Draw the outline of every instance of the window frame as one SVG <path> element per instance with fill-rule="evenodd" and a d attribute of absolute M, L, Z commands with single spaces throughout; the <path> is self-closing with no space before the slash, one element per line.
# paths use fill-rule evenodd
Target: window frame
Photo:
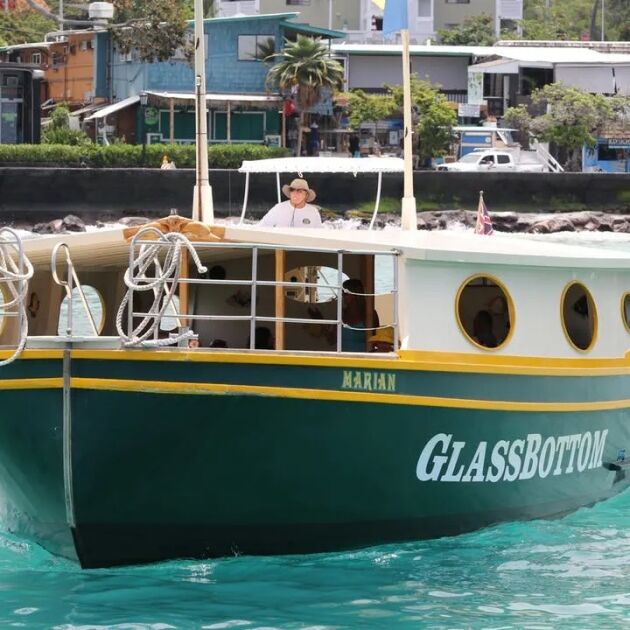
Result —
<path fill-rule="evenodd" d="M 516 326 L 516 318 L 514 302 L 511 294 L 504 283 L 495 275 L 488 273 L 476 273 L 466 278 L 460 285 L 455 297 L 455 316 L 457 324 L 464 338 L 473 346 L 486 352 L 494 352 L 503 349 L 511 342 Z M 459 311 L 459 306 L 463 292 L 470 283 L 479 279 L 487 279 L 494 283 L 503 293 L 506 301 L 508 312 L 509 330 L 503 341 L 493 348 L 480 344 L 473 339 L 469 334 L 460 318 Z"/>
<path fill-rule="evenodd" d="M 274 44 L 274 49 L 275 51 L 276 39 L 276 35 L 271 33 L 267 34 L 253 34 L 241 33 L 237 35 L 237 62 L 251 62 L 262 63 L 264 60 L 258 57 L 258 38 L 268 40 L 272 37 Z M 240 42 L 243 37 L 254 37 L 254 46 L 255 56 L 252 58 L 247 58 L 241 57 L 240 46 Z"/>
<path fill-rule="evenodd" d="M 578 280 L 572 280 L 567 283 L 563 289 L 560 300 L 560 321 L 563 332 L 571 348 L 581 353 L 585 354 L 591 352 L 595 346 L 598 340 L 599 326 L 599 322 L 597 306 L 591 292 L 585 284 Z M 567 293 L 575 284 L 581 287 L 586 295 L 588 301 L 592 304 L 593 316 L 593 328 L 591 341 L 587 348 L 581 348 L 574 343 L 570 336 L 565 322 L 564 311 L 564 306 Z"/>

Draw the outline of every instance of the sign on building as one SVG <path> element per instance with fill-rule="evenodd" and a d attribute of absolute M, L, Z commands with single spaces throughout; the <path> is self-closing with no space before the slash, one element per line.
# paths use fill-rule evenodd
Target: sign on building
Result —
<path fill-rule="evenodd" d="M 498 0 L 498 5 L 499 19 L 520 20 L 523 18 L 523 0 Z"/>

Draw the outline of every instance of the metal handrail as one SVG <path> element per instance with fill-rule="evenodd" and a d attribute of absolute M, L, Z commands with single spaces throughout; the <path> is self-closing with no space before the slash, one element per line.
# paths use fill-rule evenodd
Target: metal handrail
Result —
<path fill-rule="evenodd" d="M 394 328 L 394 347 L 398 348 L 399 331 L 397 295 L 398 295 L 398 279 L 397 266 L 394 264 L 393 281 L 393 290 L 385 292 L 359 293 L 349 291 L 343 287 L 344 277 L 343 267 L 345 255 L 374 255 L 399 256 L 399 250 L 357 250 L 322 248 L 305 248 L 292 246 L 251 243 L 194 242 L 195 249 L 233 249 L 252 250 L 251 279 L 236 279 L 178 278 L 177 282 L 193 285 L 251 286 L 249 315 L 206 315 L 178 312 L 176 316 L 181 320 L 198 321 L 250 321 L 250 350 L 255 349 L 255 331 L 257 322 L 324 325 L 336 327 L 336 352 L 342 352 L 342 329 L 373 331 L 386 328 L 390 326 Z M 288 317 L 276 317 L 258 314 L 256 310 L 257 287 L 303 288 L 327 288 L 337 294 L 337 311 L 335 319 L 320 319 Z M 337 254 L 337 283 L 290 282 L 278 280 L 262 280 L 258 278 L 258 259 L 260 250 L 269 251 L 283 251 L 328 254 Z M 369 297 L 391 294 L 394 298 L 394 321 L 390 324 L 358 329 L 343 322 L 343 300 L 339 297 L 344 293 Z M 130 270 L 135 268 L 135 246 L 142 247 L 147 241 L 137 240 L 130 249 Z M 133 318 L 150 316 L 150 313 L 128 309 L 128 326 L 132 326 Z M 174 246 L 170 242 L 151 241 L 152 245 L 169 248 Z M 141 276 L 129 278 L 131 281 L 148 279 L 145 271 Z"/>
<path fill-rule="evenodd" d="M 55 245 L 51 255 L 51 271 L 54 282 L 58 285 L 64 287 L 68 301 L 68 309 L 66 334 L 69 338 L 73 333 L 73 299 L 75 285 L 77 289 L 84 309 L 93 332 L 94 336 L 99 336 L 99 332 L 81 284 L 75 270 L 71 257 L 69 248 L 66 243 L 62 242 Z M 57 272 L 57 259 L 58 253 L 63 248 L 66 257 L 67 273 L 67 281 L 61 280 Z"/>

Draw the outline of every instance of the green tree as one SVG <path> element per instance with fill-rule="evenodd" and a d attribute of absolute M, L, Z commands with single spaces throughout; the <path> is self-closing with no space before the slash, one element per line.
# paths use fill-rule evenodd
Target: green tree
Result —
<path fill-rule="evenodd" d="M 77 130 L 70 129 L 70 113 L 68 107 L 64 104 L 60 104 L 52 111 L 50 123 L 43 132 L 43 144 L 76 145 L 90 144 L 90 139 L 84 132 Z"/>
<path fill-rule="evenodd" d="M 367 94 L 361 90 L 354 90 L 348 94 L 348 118 L 350 125 L 353 129 L 358 129 L 362 122 L 375 122 L 386 118 L 392 114 L 396 108 L 396 104 L 391 94 L 384 95 L 380 94 Z"/>
<path fill-rule="evenodd" d="M 440 43 L 446 45 L 491 45 L 496 42 L 495 27 L 493 17 L 483 14 L 465 19 L 462 24 L 454 28 L 438 30 L 438 38 Z"/>
<path fill-rule="evenodd" d="M 0 10 L 0 40 L 4 40 L 4 45 L 13 45 L 31 42 L 42 41 L 45 34 L 56 29 L 57 27 L 56 23 L 37 12 L 29 9 L 6 12 Z"/>
<path fill-rule="evenodd" d="M 606 130 L 625 124 L 627 112 L 630 105 L 630 99 L 626 97 L 608 97 L 597 94 L 592 94 L 554 82 L 532 93 L 532 105 L 541 111 L 546 110 L 542 115 L 531 117 L 523 106 L 508 109 L 504 117 L 506 124 L 531 133 L 532 136 L 540 140 L 553 143 L 567 152 L 567 158 L 565 166 L 568 170 L 578 170 L 580 165 L 580 156 L 583 145 L 594 146 L 598 135 Z"/>
<path fill-rule="evenodd" d="M 136 49 L 140 58 L 145 61 L 164 61 L 170 59 L 177 48 L 186 48 L 189 41 L 187 34 L 188 25 L 186 20 L 190 17 L 190 9 L 189 0 L 113 0 L 115 11 L 114 20 L 117 26 L 113 28 L 114 39 L 120 51 L 124 54 Z"/>
<path fill-rule="evenodd" d="M 279 60 L 271 67 L 267 75 L 267 85 L 275 86 L 284 91 L 296 90 L 297 102 L 299 113 L 299 128 L 297 148 L 297 154 L 301 155 L 302 135 L 302 130 L 305 112 L 316 104 L 320 99 L 322 87 L 334 90 L 339 90 L 343 87 L 344 72 L 342 66 L 332 58 L 327 45 L 319 39 L 298 35 L 296 41 L 285 40 L 285 48 L 267 59 Z"/>
<path fill-rule="evenodd" d="M 448 151 L 453 140 L 453 128 L 457 121 L 457 114 L 444 95 L 431 83 L 411 76 L 411 101 L 417 116 L 417 122 L 415 127 L 416 137 L 416 150 L 423 163 L 434 157 L 445 155 Z M 403 86 L 388 86 L 388 87 L 400 112 L 403 107 Z"/>

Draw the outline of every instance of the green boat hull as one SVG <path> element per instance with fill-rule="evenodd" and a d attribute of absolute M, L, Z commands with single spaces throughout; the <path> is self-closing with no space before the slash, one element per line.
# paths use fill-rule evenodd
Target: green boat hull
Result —
<path fill-rule="evenodd" d="M 227 362 L 153 361 L 139 365 L 137 361 L 84 359 L 72 362 L 71 439 L 66 439 L 66 470 L 64 474 L 63 389 L 0 391 L 7 412 L 0 422 L 0 480 L 18 518 L 16 528 L 55 552 L 77 557 L 84 567 L 99 567 L 183 557 L 317 552 L 456 534 L 508 520 L 553 517 L 609 497 L 627 487 L 625 451 L 630 445 L 630 410 L 617 401 L 629 384 L 625 375 L 567 377 L 378 369 L 366 380 L 363 368 L 354 370 L 348 362 L 338 366 Z M 31 379 L 44 362 L 29 361 Z M 68 535 L 72 535 L 75 548 L 68 550 Z"/>

